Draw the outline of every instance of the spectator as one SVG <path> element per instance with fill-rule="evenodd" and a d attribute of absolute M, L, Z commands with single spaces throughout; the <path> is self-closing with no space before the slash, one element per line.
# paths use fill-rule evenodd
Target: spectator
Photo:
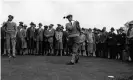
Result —
<path fill-rule="evenodd" d="M 55 32 L 55 36 L 56 40 L 55 43 L 56 55 L 59 55 L 59 52 L 62 57 L 63 44 L 62 42 L 63 34 L 61 27 L 61 25 L 58 25 L 58 26 Z"/>
<path fill-rule="evenodd" d="M 36 34 L 37 38 L 37 54 L 41 55 L 45 55 L 43 53 L 43 34 L 42 23 L 39 23 L 39 28 L 37 30 L 37 36 Z"/>

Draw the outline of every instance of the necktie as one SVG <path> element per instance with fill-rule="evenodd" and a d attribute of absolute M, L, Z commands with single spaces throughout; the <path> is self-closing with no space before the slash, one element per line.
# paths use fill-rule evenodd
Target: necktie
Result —
<path fill-rule="evenodd" d="M 71 24 L 72 26 L 72 22 L 70 22 Z"/>

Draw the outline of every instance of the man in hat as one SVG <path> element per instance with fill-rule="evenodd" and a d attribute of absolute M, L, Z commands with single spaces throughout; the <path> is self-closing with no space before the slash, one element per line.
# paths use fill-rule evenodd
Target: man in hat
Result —
<path fill-rule="evenodd" d="M 102 30 L 98 29 L 99 35 L 98 33 L 99 39 L 99 56 L 102 57 L 103 57 L 102 46 L 101 48 L 102 44 Z"/>
<path fill-rule="evenodd" d="M 16 56 L 15 53 L 15 49 L 16 43 L 15 39 L 16 39 L 17 30 L 16 23 L 12 21 L 14 17 L 11 15 L 8 16 L 8 21 L 6 22 L 4 26 L 5 26 L 6 38 L 6 42 L 7 46 L 6 44 L 7 50 L 9 55 L 7 56 L 11 57 L 15 57 Z M 12 56 L 10 51 L 11 50 L 12 47 Z M 10 45 L 11 45 L 11 46 L 10 47 Z"/>
<path fill-rule="evenodd" d="M 57 27 L 61 27 L 61 24 L 57 24 Z"/>
<path fill-rule="evenodd" d="M 16 42 L 16 50 L 18 55 L 22 54 L 21 53 L 21 44 L 22 46 L 21 39 L 20 30 L 21 30 L 23 26 L 23 22 L 19 22 L 19 27 L 18 25 L 17 29 Z"/>
<path fill-rule="evenodd" d="M 19 23 L 20 28 L 21 27 L 23 26 L 23 22 L 21 20 Z"/>
<path fill-rule="evenodd" d="M 28 53 L 30 54 L 34 54 L 35 42 L 35 25 L 32 21 L 30 24 L 30 26 L 27 30 L 27 34 L 28 44 L 29 45 L 28 48 L 29 46 L 28 50 L 29 48 Z"/>
<path fill-rule="evenodd" d="M 46 24 L 44 27 L 43 36 L 44 40 L 43 38 L 44 42 L 43 43 L 44 50 L 44 54 L 48 55 L 49 48 L 48 37 L 48 26 Z"/>
<path fill-rule="evenodd" d="M 109 53 L 110 57 L 110 59 L 116 59 L 116 42 L 117 44 L 116 38 L 116 34 L 114 33 L 115 29 L 112 27 L 110 32 L 109 33 L 107 40 Z"/>
<path fill-rule="evenodd" d="M 129 28 L 127 33 L 127 37 L 129 42 L 129 51 L 132 63 L 133 61 L 133 21 L 130 21 L 129 24 Z"/>
<path fill-rule="evenodd" d="M 48 34 L 48 40 L 49 44 L 50 54 L 53 55 L 53 51 L 54 49 L 53 48 L 53 44 L 54 40 L 53 40 L 55 32 L 55 29 L 52 27 L 55 25 L 51 24 L 49 25 Z"/>
<path fill-rule="evenodd" d="M 96 47 L 95 53 L 96 57 L 100 57 L 100 46 L 101 48 L 100 43 L 100 33 L 98 29 L 94 28 L 94 32 L 95 40 L 95 49 Z"/>
<path fill-rule="evenodd" d="M 44 54 L 43 53 L 42 49 L 43 51 L 42 47 L 43 49 L 43 34 L 42 23 L 39 23 L 39 28 L 37 30 L 37 36 L 36 34 L 37 38 L 37 53 L 40 55 Z"/>
<path fill-rule="evenodd" d="M 68 34 L 66 30 L 65 31 L 63 26 L 62 25 L 63 38 L 63 54 L 68 56 L 69 55 L 70 55 L 68 51 L 68 43 L 69 45 L 68 40 Z"/>
<path fill-rule="evenodd" d="M 80 35 L 81 29 L 78 21 L 74 21 L 73 18 L 73 16 L 72 15 L 68 15 L 65 17 L 64 18 L 68 19 L 68 21 L 70 22 L 66 23 L 66 29 L 68 32 L 68 36 L 69 40 L 71 43 L 72 48 L 71 46 L 72 52 L 72 57 L 71 61 L 66 64 L 70 65 L 75 65 L 73 64 L 78 63 L 79 58 L 78 54 L 78 50 L 80 46 L 80 41 L 79 43 L 80 39 Z"/>
<path fill-rule="evenodd" d="M 117 39 L 117 60 L 118 58 L 118 53 L 120 56 L 120 60 L 122 60 L 122 53 L 125 48 L 126 34 L 122 32 L 124 31 L 123 28 L 121 28 L 117 30 L 116 41 Z"/>
<path fill-rule="evenodd" d="M 107 38 L 107 34 L 108 34 L 106 30 L 106 27 L 102 27 L 104 28 L 102 29 L 100 38 L 101 44 L 102 57 L 104 58 L 108 58 L 107 49 L 107 41 L 106 43 Z"/>
<path fill-rule="evenodd" d="M 31 53 L 31 49 L 30 46 L 31 48 L 30 43 L 30 35 L 31 23 L 33 26 L 33 22 L 31 22 L 30 25 L 30 27 L 28 27 L 26 32 L 27 40 L 27 47 L 28 55 L 32 54 Z"/>

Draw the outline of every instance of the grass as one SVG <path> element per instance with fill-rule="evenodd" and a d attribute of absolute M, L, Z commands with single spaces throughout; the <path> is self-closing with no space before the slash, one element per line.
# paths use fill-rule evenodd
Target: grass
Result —
<path fill-rule="evenodd" d="M 30 56 L 17 56 L 17 58 L 11 60 L 11 62 L 9 62 L 7 57 L 2 57 L 1 62 L 1 79 L 4 80 L 111 80 L 107 77 L 109 76 L 113 76 L 118 79 L 119 77 L 119 80 L 124 80 L 127 78 L 132 77 L 133 75 L 133 63 L 127 63 L 117 60 L 105 59 L 101 58 L 87 57 L 81 57 L 79 63 L 75 65 L 66 65 L 64 64 L 72 58 L 68 56 Z M 126 78 L 125 79 L 121 79 L 124 78 Z M 131 80 L 133 80 L 132 78 Z"/>

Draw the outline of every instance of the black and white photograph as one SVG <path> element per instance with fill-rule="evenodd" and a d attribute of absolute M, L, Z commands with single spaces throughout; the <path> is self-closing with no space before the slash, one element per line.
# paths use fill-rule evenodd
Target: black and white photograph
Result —
<path fill-rule="evenodd" d="M 0 80 L 133 80 L 133 0 L 0 0 L 0 42 L 1 46 L 0 53 L 1 67 L 0 71 L 1 73 Z"/>

